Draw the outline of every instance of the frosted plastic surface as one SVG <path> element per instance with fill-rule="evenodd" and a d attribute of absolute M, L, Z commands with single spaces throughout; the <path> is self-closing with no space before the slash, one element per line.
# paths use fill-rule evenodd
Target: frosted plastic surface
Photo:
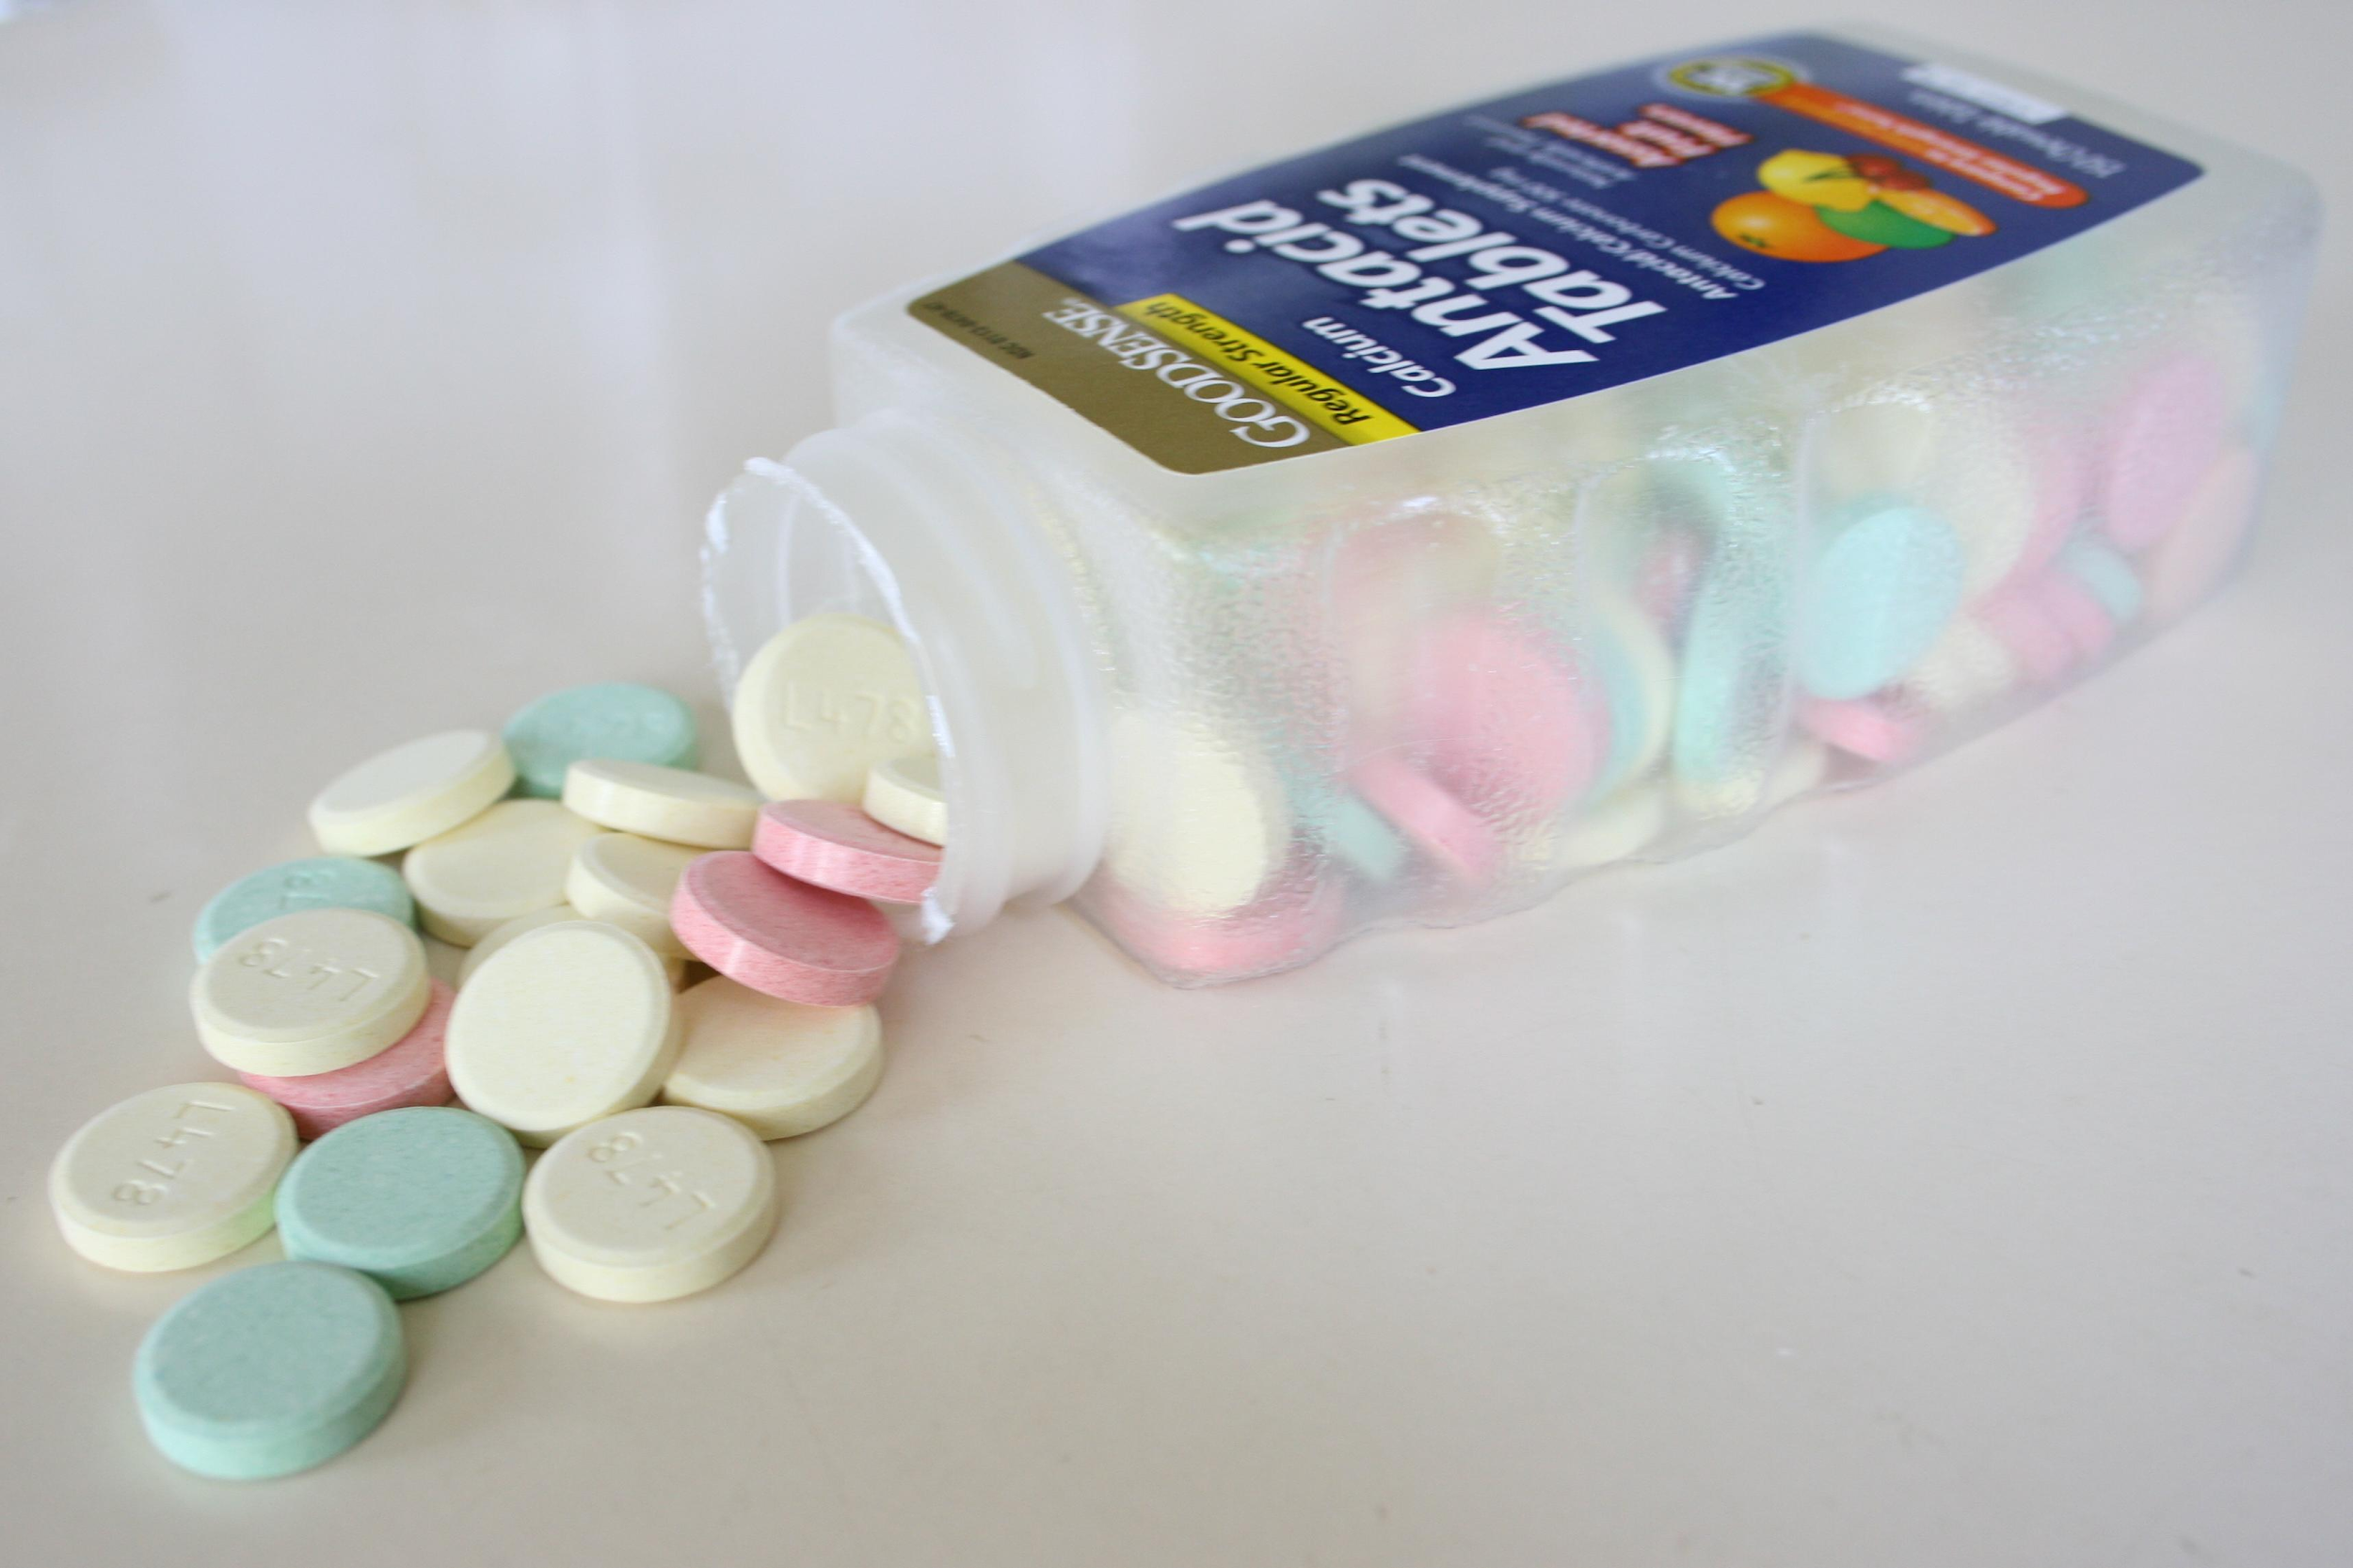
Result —
<path fill-rule="evenodd" d="M 1817 332 L 1621 389 L 1443 430 L 1215 475 L 1176 475 L 904 314 L 907 289 L 844 317 L 835 340 L 841 426 L 746 474 L 712 512 L 708 603 L 723 677 L 789 618 L 848 610 L 896 623 L 922 666 L 955 835 L 926 918 L 931 936 L 986 920 L 1004 900 L 1067 895 L 1157 974 L 1180 984 L 1228 980 L 1292 966 L 1376 923 L 1459 924 L 1518 908 L 1617 861 L 1667 858 L 1729 840 L 1798 794 L 1866 783 L 1929 760 L 2081 680 L 2194 607 L 2231 569 L 2250 529 L 2313 260 L 2318 212 L 2294 171 L 2087 93 L 1935 52 L 2201 163 L 2205 176 L 2161 200 L 1993 272 Z"/>

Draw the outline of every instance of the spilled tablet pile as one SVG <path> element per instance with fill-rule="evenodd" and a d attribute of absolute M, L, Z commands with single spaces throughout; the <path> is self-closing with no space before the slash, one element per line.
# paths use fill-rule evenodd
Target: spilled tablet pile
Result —
<path fill-rule="evenodd" d="M 138 1272 L 195 1268 L 232 1254 L 276 1226 L 287 1258 L 213 1278 L 164 1315 L 138 1349 L 133 1388 L 150 1438 L 183 1467 L 222 1479 L 280 1476 L 325 1462 L 364 1437 L 394 1405 L 407 1375 L 398 1303 L 465 1284 L 526 1238 L 545 1274 L 582 1295 L 624 1304 L 670 1300 L 718 1286 L 761 1252 L 780 1217 L 777 1177 L 763 1142 L 819 1129 L 861 1105 L 883 1070 L 877 998 L 898 959 L 899 936 L 870 901 L 919 902 L 938 872 L 946 816 L 911 664 L 892 632 L 861 619 L 816 616 L 780 633 L 737 705 L 736 740 L 761 790 L 702 773 L 692 712 L 669 694 L 626 683 L 585 686 L 540 698 L 494 734 L 460 729 L 402 744 L 346 772 L 315 797 L 308 817 L 323 855 L 262 870 L 220 891 L 198 917 L 190 1000 L 197 1040 L 237 1080 L 183 1082 L 134 1095 L 75 1131 L 52 1165 L 49 1197 L 64 1239 L 89 1261 Z M 468 951 L 454 989 L 432 977 L 418 929 Z"/>

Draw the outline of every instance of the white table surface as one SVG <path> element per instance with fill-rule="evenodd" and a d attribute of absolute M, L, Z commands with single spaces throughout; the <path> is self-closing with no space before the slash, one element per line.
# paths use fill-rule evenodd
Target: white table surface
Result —
<path fill-rule="evenodd" d="M 0 25 L 0 978 L 8 1082 L 0 1102 L 0 1560 L 27 1568 L 289 1563 L 1258 1564 L 2322 1565 L 2353 1558 L 2352 545 L 2337 488 L 2353 348 L 2342 229 L 2330 241 L 2262 552 L 2227 599 L 2088 689 L 1897 785 L 1795 810 L 1712 857 L 1609 878 L 1485 928 L 1371 937 L 1297 975 L 1206 995 L 1162 990 L 1060 911 L 1016 918 L 910 961 L 886 1003 L 892 1065 L 864 1112 L 777 1152 L 789 1207 L 776 1244 L 728 1288 L 667 1308 L 611 1308 L 567 1295 L 520 1250 L 475 1285 L 407 1308 L 414 1381 L 376 1437 L 306 1478 L 235 1487 L 177 1474 L 144 1445 L 126 1389 L 133 1347 L 193 1277 L 112 1275 L 66 1253 L 40 1190 L 53 1149 L 88 1114 L 149 1084 L 215 1075 L 186 1023 L 187 925 L 205 896 L 245 869 L 306 851 L 299 808 L 323 777 L 377 746 L 594 678 L 667 682 L 716 715 L 695 606 L 699 513 L 745 456 L 779 451 L 825 418 L 824 324 L 865 295 L 1216 168 L 1530 77 L 1813 18 L 1811 6 L 1354 5 L 76 4 Z M 1864 8 L 2176 113 L 2299 162 L 2352 211 L 2342 83 L 2353 32 L 2341 0 L 1996 0 L 1867 5 Z"/>

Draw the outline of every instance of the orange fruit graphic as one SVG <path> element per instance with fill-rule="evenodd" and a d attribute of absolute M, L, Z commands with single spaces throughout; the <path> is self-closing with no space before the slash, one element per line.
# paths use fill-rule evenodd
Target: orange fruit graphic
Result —
<path fill-rule="evenodd" d="M 1855 260 L 1880 253 L 1887 247 L 1852 238 L 1826 226 L 1810 206 L 1766 191 L 1755 191 L 1730 198 L 1716 207 L 1711 220 L 1718 232 L 1735 244 L 1759 254 L 1803 262 L 1836 262 Z"/>

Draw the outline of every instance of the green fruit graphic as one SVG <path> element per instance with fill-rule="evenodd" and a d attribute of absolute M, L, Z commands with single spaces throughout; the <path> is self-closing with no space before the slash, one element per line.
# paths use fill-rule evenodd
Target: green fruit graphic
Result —
<path fill-rule="evenodd" d="M 1829 208 L 1818 209 L 1817 215 L 1825 225 L 1851 238 L 1897 248 L 1930 248 L 1949 243 L 1955 236 L 1950 231 L 1915 219 L 1881 201 L 1875 201 L 1856 212 L 1843 212 Z"/>

